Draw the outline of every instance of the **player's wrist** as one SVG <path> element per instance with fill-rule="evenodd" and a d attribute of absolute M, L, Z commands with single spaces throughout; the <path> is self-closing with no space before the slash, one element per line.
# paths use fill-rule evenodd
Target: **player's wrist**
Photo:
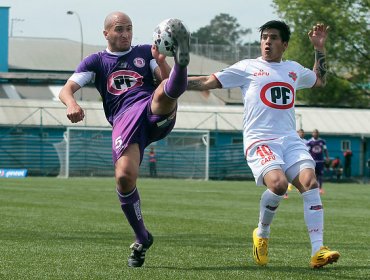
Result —
<path fill-rule="evenodd" d="M 325 47 L 320 47 L 314 46 L 314 50 L 317 51 L 324 53 L 325 51 Z"/>

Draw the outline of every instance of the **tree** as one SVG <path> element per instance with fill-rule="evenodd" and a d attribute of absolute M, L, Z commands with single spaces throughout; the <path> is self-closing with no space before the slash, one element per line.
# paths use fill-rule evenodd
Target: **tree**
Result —
<path fill-rule="evenodd" d="M 243 40 L 243 36 L 251 33 L 251 29 L 243 29 L 237 21 L 237 19 L 227 14 L 221 13 L 211 20 L 210 24 L 197 30 L 196 32 L 192 33 L 192 37 L 197 38 L 199 44 L 206 44 L 208 43 L 224 45 L 240 45 Z"/>
<path fill-rule="evenodd" d="M 285 54 L 286 59 L 296 60 L 307 67 L 312 67 L 313 63 L 314 52 L 307 35 L 309 28 L 318 22 L 322 22 L 330 26 L 329 38 L 326 45 L 327 55 L 327 61 L 329 68 L 327 87 L 321 89 L 300 91 L 297 98 L 309 105 L 345 106 L 369 108 L 370 102 L 370 56 L 368 50 L 370 43 L 369 21 L 370 15 L 370 0 L 313 0 L 309 1 L 303 0 L 272 0 L 278 13 L 292 29 L 292 35 L 288 49 Z"/>

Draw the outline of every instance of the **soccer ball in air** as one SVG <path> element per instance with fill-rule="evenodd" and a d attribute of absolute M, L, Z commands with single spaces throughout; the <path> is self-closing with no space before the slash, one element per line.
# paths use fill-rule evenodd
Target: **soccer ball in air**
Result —
<path fill-rule="evenodd" d="M 174 42 L 171 28 L 169 22 L 174 19 L 170 19 L 172 18 L 165 20 L 158 24 L 158 25 L 155 29 L 153 35 L 153 39 L 154 43 L 157 47 L 159 52 L 160 53 L 164 55 L 172 57 L 174 56 L 173 52 Z"/>

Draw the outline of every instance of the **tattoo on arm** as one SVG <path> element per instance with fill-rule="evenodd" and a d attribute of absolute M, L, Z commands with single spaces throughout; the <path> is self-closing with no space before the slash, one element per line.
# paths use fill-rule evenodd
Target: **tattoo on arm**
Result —
<path fill-rule="evenodd" d="M 190 90 L 202 90 L 203 88 L 203 82 L 199 80 L 188 80 L 188 84 L 187 89 Z"/>
<path fill-rule="evenodd" d="M 315 50 L 315 71 L 318 76 L 322 81 L 325 85 L 326 81 L 326 75 L 328 68 L 327 70 L 326 58 L 325 54 L 323 51 Z"/>

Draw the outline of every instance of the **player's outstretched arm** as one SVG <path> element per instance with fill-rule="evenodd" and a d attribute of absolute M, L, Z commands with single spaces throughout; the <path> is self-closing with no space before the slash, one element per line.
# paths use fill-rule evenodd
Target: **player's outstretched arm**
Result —
<path fill-rule="evenodd" d="M 83 120 L 84 118 L 84 112 L 82 108 L 78 105 L 74 97 L 74 93 L 79 89 L 81 88 L 76 82 L 69 80 L 67 82 L 62 89 L 59 94 L 59 98 L 62 102 L 64 104 L 68 107 L 66 113 L 67 117 L 72 123 L 76 123 Z"/>
<path fill-rule="evenodd" d="M 329 27 L 321 23 L 317 23 L 308 33 L 309 38 L 314 47 L 315 51 L 315 61 L 313 69 L 317 76 L 317 81 L 314 87 L 321 87 L 325 86 L 326 82 L 327 69 L 326 58 L 325 43 L 327 39 Z"/>
<path fill-rule="evenodd" d="M 187 90 L 198 90 L 200 91 L 213 89 L 220 88 L 222 87 L 220 83 L 215 77 L 214 75 L 209 75 L 211 76 L 200 76 L 188 77 L 188 83 Z"/>

